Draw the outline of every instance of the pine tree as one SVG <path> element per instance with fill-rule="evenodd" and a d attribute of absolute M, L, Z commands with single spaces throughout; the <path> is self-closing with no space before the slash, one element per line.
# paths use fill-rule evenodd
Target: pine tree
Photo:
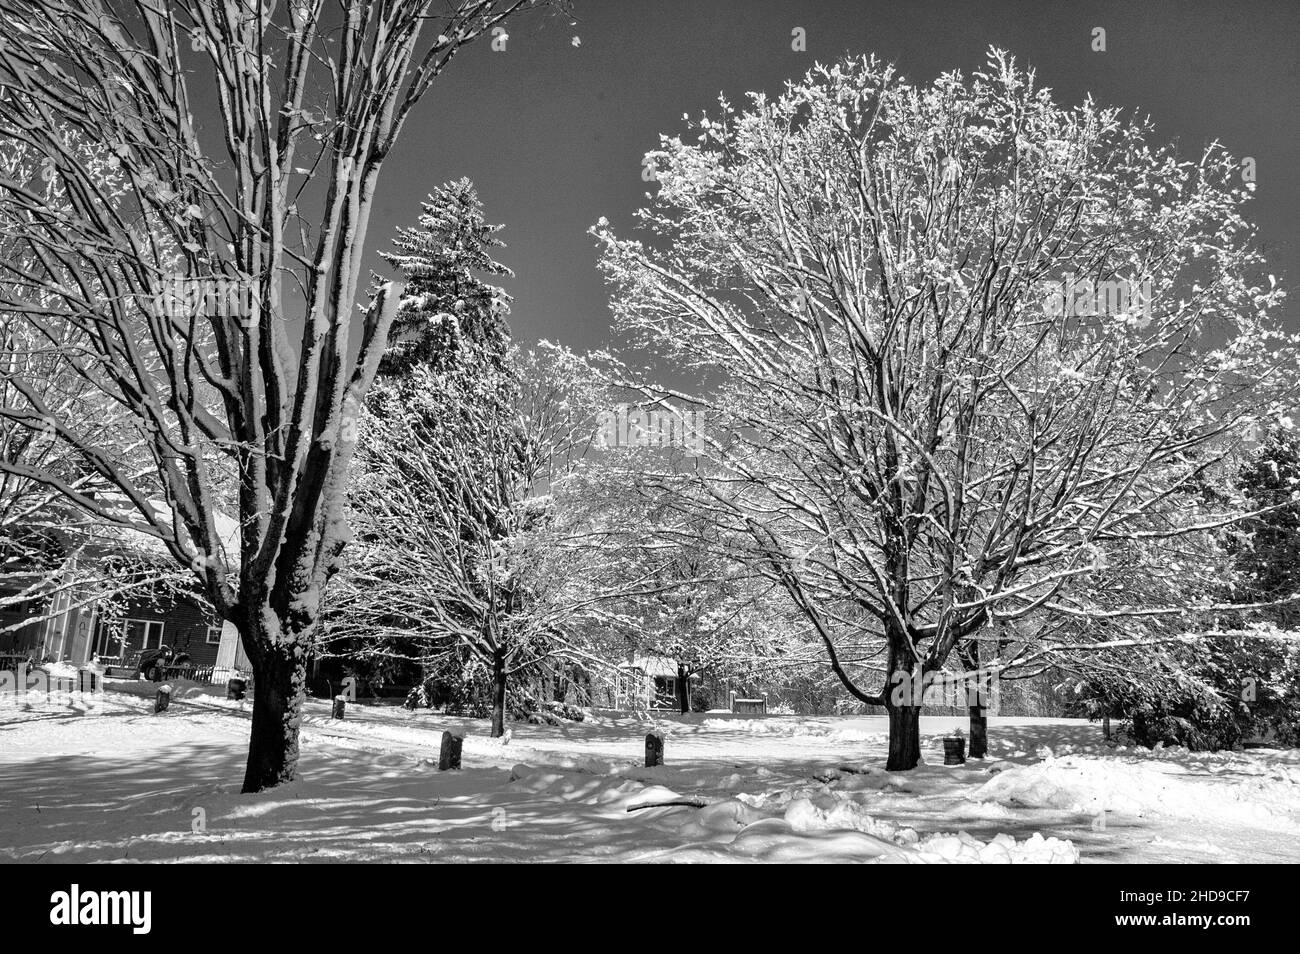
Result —
<path fill-rule="evenodd" d="M 481 349 L 500 365 L 510 342 L 506 323 L 511 297 L 498 287 L 481 280 L 480 275 L 512 277 L 512 270 L 492 259 L 491 250 L 505 245 L 494 236 L 502 227 L 484 222 L 482 205 L 470 180 L 463 178 L 437 188 L 423 204 L 417 227 L 401 229 L 394 241 L 395 251 L 381 255 L 390 265 L 400 270 L 407 280 L 406 295 L 390 336 L 390 345 L 379 368 L 382 375 L 395 376 L 407 375 L 416 364 L 424 364 L 441 371 L 466 343 Z"/>
<path fill-rule="evenodd" d="M 1300 498 L 1300 436 L 1294 431 L 1277 428 L 1267 435 L 1255 456 L 1241 471 L 1237 485 L 1254 510 L 1277 508 L 1244 522 L 1242 527 L 1248 543 L 1236 552 L 1237 564 L 1252 603 L 1283 600 L 1300 592 L 1300 506 L 1285 506 Z M 1296 604 L 1286 604 L 1262 613 L 1284 628 L 1292 628 L 1300 617 Z"/>
<path fill-rule="evenodd" d="M 1259 737 L 1280 744 L 1293 744 L 1300 732 L 1300 655 L 1294 640 L 1277 631 L 1293 629 L 1298 615 L 1294 604 L 1283 602 L 1300 591 L 1300 497 L 1300 436 L 1279 427 L 1268 434 L 1236 475 L 1235 488 L 1249 511 L 1261 511 L 1224 537 L 1223 546 L 1232 563 L 1232 573 L 1223 573 L 1221 564 L 1211 558 L 1201 561 L 1204 567 L 1218 568 L 1230 588 L 1216 598 L 1250 604 L 1278 604 L 1257 610 L 1220 614 L 1218 630 L 1187 644 L 1167 643 L 1122 651 L 1098 667 L 1078 691 L 1089 715 L 1117 715 L 1129 721 L 1134 741 L 1149 745 L 1162 742 L 1198 749 L 1230 748 Z M 1179 574 L 1189 588 L 1208 584 Z"/>
<path fill-rule="evenodd" d="M 401 272 L 407 288 L 380 366 L 379 382 L 369 395 L 351 496 L 359 544 L 351 564 L 370 574 L 369 585 L 386 591 L 404 585 L 400 564 L 374 565 L 393 527 L 376 518 L 383 508 L 372 498 L 375 482 L 386 476 L 412 492 L 410 511 L 399 516 L 407 523 L 431 520 L 440 539 L 436 548 L 445 560 L 468 559 L 457 581 L 489 604 L 499 598 L 474 564 L 483 548 L 497 545 L 507 534 L 508 513 L 502 498 L 516 477 L 518 433 L 512 415 L 519 389 L 506 320 L 511 299 L 503 290 L 480 279 L 482 275 L 512 275 L 510 269 L 492 259 L 490 250 L 504 245 L 493 236 L 503 227 L 485 224 L 482 205 L 469 179 L 463 178 L 432 191 L 415 226 L 399 230 L 385 261 Z M 418 630 L 420 621 L 405 617 L 389 602 L 374 623 L 391 631 L 378 654 L 366 652 L 372 641 L 337 635 L 349 630 L 332 606 L 327 654 L 351 659 L 354 666 L 365 660 L 425 659 L 422 641 L 397 635 L 404 629 Z M 457 617 L 459 626 L 474 628 L 472 617 L 456 599 L 442 598 L 440 612 Z M 458 676 L 470 686 L 474 661 L 456 653 Z M 356 612 L 347 579 L 335 588 L 337 598 Z M 438 657 L 432 667 L 444 669 L 451 660 Z M 412 453 L 414 447 L 427 448 L 429 454 Z"/>
<path fill-rule="evenodd" d="M 505 226 L 485 223 L 482 204 L 469 178 L 463 178 L 437 187 L 424 204 L 416 227 L 400 229 L 394 243 L 396 251 L 381 256 L 407 280 L 406 291 L 380 370 L 387 386 L 376 391 L 369 403 L 371 412 L 382 418 L 399 419 L 409 407 L 422 409 L 414 425 L 430 440 L 473 452 L 470 456 L 490 460 L 496 452 L 515 459 L 509 447 L 520 440 L 510 419 L 519 388 L 507 319 L 512 298 L 499 287 L 484 282 L 479 275 L 513 276 L 511 269 L 491 258 L 491 249 L 505 247 L 494 235 Z M 497 515 L 479 499 L 465 499 L 460 513 L 469 527 L 497 526 Z M 433 471 L 418 478 L 455 486 L 466 463 L 450 453 Z M 479 530 L 463 531 L 473 537 Z"/>

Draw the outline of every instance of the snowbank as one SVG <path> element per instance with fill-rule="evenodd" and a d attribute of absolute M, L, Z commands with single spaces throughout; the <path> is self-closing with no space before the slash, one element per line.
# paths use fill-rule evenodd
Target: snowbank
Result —
<path fill-rule="evenodd" d="M 1005 769 L 968 796 L 971 801 L 1019 808 L 1054 809 L 1096 816 L 1108 812 L 1143 818 L 1158 815 L 1196 818 L 1233 819 L 1241 822 L 1290 829 L 1300 827 L 1297 811 L 1299 772 L 1281 764 L 1265 770 L 1255 768 L 1256 777 L 1243 780 L 1236 776 L 1251 762 L 1227 753 L 1193 757 L 1183 750 L 1182 760 L 1132 757 L 1099 758 L 1075 755 L 1048 758 L 1036 764 Z M 1206 775 L 1221 779 L 1213 796 L 1207 792 Z"/>
<path fill-rule="evenodd" d="M 859 801 L 861 784 L 839 789 L 828 783 L 792 786 L 713 800 L 699 808 L 684 803 L 689 798 L 672 788 L 626 777 L 633 770 L 595 761 L 575 771 L 519 764 L 511 770 L 511 783 L 515 788 L 625 814 L 635 813 L 669 831 L 685 844 L 649 861 L 760 860 L 786 862 L 953 863 L 1077 863 L 1080 854 L 1071 842 L 1035 835 L 1020 842 L 1005 833 L 985 842 L 965 832 L 920 835 L 916 830 L 874 816 Z M 881 774 L 861 772 L 837 777 L 836 782 L 865 779 L 887 789 Z"/>

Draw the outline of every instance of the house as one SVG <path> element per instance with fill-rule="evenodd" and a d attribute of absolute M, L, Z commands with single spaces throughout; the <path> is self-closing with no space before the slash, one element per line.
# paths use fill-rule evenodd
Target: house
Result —
<path fill-rule="evenodd" d="M 134 670 L 131 661 L 137 652 L 166 645 L 178 654 L 188 654 L 190 664 L 197 669 L 219 668 L 246 670 L 250 667 L 233 624 L 217 619 L 202 599 L 173 594 L 129 599 L 120 613 L 113 618 L 97 615 L 90 615 L 88 629 L 94 635 L 84 648 L 76 638 L 67 653 L 46 652 L 50 658 L 63 659 L 75 665 L 95 663 L 110 670 Z"/>
<path fill-rule="evenodd" d="M 681 711 L 677 696 L 678 684 L 681 677 L 677 661 L 671 657 L 652 654 L 634 657 L 619 665 L 613 681 L 606 683 L 605 695 L 613 709 Z M 706 669 L 688 676 L 691 711 L 724 711 L 763 716 L 769 711 L 768 693 L 747 682 L 733 682 Z"/>
<path fill-rule="evenodd" d="M 219 681 L 228 671 L 248 670 L 248 662 L 233 624 L 219 620 L 201 597 L 178 580 L 161 585 L 128 586 L 115 599 L 102 585 L 155 563 L 170 564 L 171 558 L 155 536 L 129 527 L 96 528 L 92 539 L 74 548 L 61 541 L 70 553 L 61 575 L 43 594 L 19 604 L 6 603 L 0 613 L 0 656 L 24 656 L 36 662 L 64 662 L 76 666 L 98 664 L 110 671 L 134 670 L 132 661 L 140 651 L 166 645 L 176 652 L 189 654 L 191 664 L 200 669 L 216 668 L 213 677 Z M 238 553 L 239 522 L 219 512 L 215 521 L 226 551 Z M 0 597 L 18 595 L 40 579 L 37 574 L 11 575 L 0 586 Z M 163 520 L 169 516 L 165 503 L 150 501 Z"/>
<path fill-rule="evenodd" d="M 676 660 L 662 655 L 636 656 L 619 666 L 619 676 L 614 708 L 675 710 L 679 708 L 677 697 L 679 670 Z M 698 682 L 698 676 L 692 676 L 688 679 L 692 685 Z"/>
<path fill-rule="evenodd" d="M 43 599 L 26 599 L 16 602 L 10 602 L 22 595 L 24 590 L 36 580 L 25 575 L 9 574 L 0 584 L 0 658 L 33 656 L 43 642 L 42 630 L 44 603 Z"/>

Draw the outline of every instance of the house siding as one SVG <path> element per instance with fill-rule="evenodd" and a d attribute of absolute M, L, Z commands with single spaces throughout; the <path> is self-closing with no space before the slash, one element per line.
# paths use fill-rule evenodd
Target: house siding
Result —
<path fill-rule="evenodd" d="M 140 620 L 159 621 L 163 623 L 161 641 L 177 653 L 185 652 L 190 654 L 192 664 L 197 667 L 213 666 L 217 660 L 218 643 L 208 643 L 206 639 L 209 626 L 219 625 L 206 607 L 196 602 L 182 599 L 153 601 L 144 599 L 129 601 L 122 618 Z M 128 644 L 123 658 L 127 660 L 142 647 Z"/>
<path fill-rule="evenodd" d="M 38 654 L 42 644 L 43 607 L 40 601 L 32 601 L 27 604 L 15 606 L 11 604 L 0 610 L 0 655 L 33 655 Z M 0 588 L 0 596 L 12 598 L 20 590 Z"/>

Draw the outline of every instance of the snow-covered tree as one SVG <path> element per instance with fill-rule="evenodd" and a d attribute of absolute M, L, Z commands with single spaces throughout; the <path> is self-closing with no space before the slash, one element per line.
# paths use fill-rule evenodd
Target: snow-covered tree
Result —
<path fill-rule="evenodd" d="M 594 477 L 614 491 L 599 497 L 577 551 L 599 566 L 593 569 L 607 591 L 621 594 L 601 607 L 606 630 L 602 651 L 612 659 L 640 656 L 670 659 L 676 667 L 676 703 L 681 714 L 692 711 L 691 680 L 705 675 L 717 682 L 751 686 L 783 679 L 783 669 L 795 665 L 807 643 L 806 625 L 791 624 L 791 605 L 783 589 L 736 557 L 736 549 L 719 538 L 719 530 L 670 499 L 671 488 L 657 488 L 639 478 L 648 456 L 635 450 L 617 454 L 586 474 L 581 490 L 590 497 Z"/>
<path fill-rule="evenodd" d="M 343 509 L 358 416 L 402 297 L 393 282 L 368 290 L 362 266 L 367 230 L 381 169 L 420 100 L 458 51 L 491 31 L 532 0 L 404 0 L 241 4 L 206 0 L 124 5 L 100 0 L 50 0 L 44 3 L 0 2 L 0 135 L 25 144 L 41 157 L 42 175 L 60 183 L 70 208 L 50 210 L 39 193 L 10 178 L 0 178 L 0 219 L 41 265 L 17 274 L 6 260 L 2 279 L 24 285 L 21 299 L 0 302 L 43 333 L 56 325 L 76 328 L 90 347 L 64 354 L 125 410 L 152 457 L 151 473 L 139 480 L 101 452 L 75 419 L 58 424 L 121 501 L 110 510 L 55 472 L 40 475 L 71 504 L 105 522 L 130 522 L 156 538 L 220 614 L 238 627 L 256 677 L 245 791 L 257 791 L 295 777 L 307 651 L 318 623 L 322 593 L 349 535 Z M 64 129 L 110 150 L 126 189 L 127 211 L 113 213 L 97 172 L 68 144 Z M 241 533 L 237 553 L 227 551 L 215 527 L 218 490 L 236 486 Z M 217 115 L 201 126 L 191 112 L 195 84 L 207 84 Z"/>
<path fill-rule="evenodd" d="M 465 342 L 433 364 L 413 364 L 404 376 L 377 384 L 363 418 L 350 506 L 357 535 L 346 569 L 330 587 L 331 637 L 359 644 L 362 654 L 397 655 L 429 665 L 461 653 L 485 670 L 492 687 L 492 736 L 503 734 L 508 683 L 556 660 L 597 661 L 583 650 L 573 627 L 591 598 L 574 574 L 580 567 L 558 555 L 566 527 L 555 511 L 553 490 L 594 438 L 596 407 L 580 362 L 564 350 L 543 347 L 529 353 L 499 353 Z"/>
<path fill-rule="evenodd" d="M 509 338 L 505 320 L 511 299 L 503 290 L 484 281 L 481 276 L 511 276 L 510 269 L 491 258 L 491 251 L 504 245 L 493 236 L 502 226 L 485 224 L 480 200 L 470 180 L 465 178 L 439 187 L 424 204 L 417 227 L 401 230 L 394 243 L 396 251 L 384 253 L 383 258 L 406 278 L 405 297 L 390 334 L 390 345 L 380 364 L 381 375 L 402 375 L 421 363 L 436 368 L 460 353 L 461 339 L 500 361 L 508 348 Z"/>
<path fill-rule="evenodd" d="M 711 460 L 694 477 L 696 505 L 719 525 L 748 534 L 748 546 L 806 615 L 850 693 L 890 712 L 889 769 L 910 769 L 919 760 L 918 707 L 902 687 L 944 667 L 956 647 L 991 630 L 1045 613 L 1088 617 L 1098 609 L 1083 585 L 1115 542 L 1169 540 L 1222 527 L 1243 513 L 1181 492 L 1223 464 L 1250 423 L 1280 407 L 1292 391 L 1293 343 L 1276 332 L 1272 317 L 1282 293 L 1268 277 L 1242 209 L 1251 189 L 1234 159 L 1215 144 L 1188 160 L 1156 141 L 1151 124 L 1092 102 L 1062 107 L 1005 53 L 992 51 L 987 69 L 913 85 L 871 57 L 816 67 L 774 99 L 756 94 L 745 111 L 727 104 L 651 154 L 660 188 L 640 217 L 645 241 L 619 239 L 604 221 L 596 226 L 617 318 L 635 344 L 658 349 L 699 382 L 685 398 L 711 410 Z M 883 648 L 877 678 L 861 686 L 843 663 L 845 645 Z M 671 392 L 644 380 L 634 382 L 656 398 Z"/>
<path fill-rule="evenodd" d="M 1293 558 L 1300 543 L 1296 514 L 1300 507 L 1300 458 L 1289 418 L 1263 428 L 1259 444 L 1242 449 L 1242 465 L 1228 476 L 1233 484 L 1206 492 L 1230 495 L 1253 514 L 1212 539 L 1141 549 L 1142 559 L 1120 558 L 1093 582 L 1117 603 L 1158 607 L 1194 602 L 1197 595 L 1208 595 L 1223 605 L 1209 620 L 1165 614 L 1140 618 L 1133 615 L 1113 616 L 1080 624 L 1036 656 L 1055 655 L 1090 714 L 1123 718 L 1137 742 L 1187 745 L 1195 749 L 1231 747 L 1257 733 L 1290 745 L 1300 731 L 1300 637 L 1292 629 L 1299 586 Z"/>
<path fill-rule="evenodd" d="M 1229 545 L 1236 558 L 1236 566 L 1246 598 L 1253 602 L 1280 604 L 1261 613 L 1285 629 L 1294 629 L 1300 616 L 1296 603 L 1287 600 L 1300 593 L 1300 435 L 1287 417 L 1285 426 L 1274 426 L 1265 431 L 1260 445 L 1242 468 L 1237 485 L 1247 505 L 1259 515 L 1241 523 L 1240 532 L 1229 539 Z"/>
<path fill-rule="evenodd" d="M 46 616 L 53 608 L 97 604 L 164 581 L 157 577 L 181 575 L 145 565 L 129 573 L 107 562 L 80 560 L 88 544 L 105 545 L 94 519 L 67 505 L 60 489 L 45 478 L 51 474 L 84 495 L 111 490 L 77 442 L 70 440 L 59 422 L 77 421 L 79 432 L 93 436 L 95 453 L 136 476 L 149 472 L 150 462 L 127 414 L 98 387 L 95 375 L 64 359 L 68 353 L 93 348 L 74 325 L 55 321 L 40 329 L 22 319 L 24 310 L 42 307 L 41 295 L 21 277 L 42 267 L 41 258 L 17 236 L 35 224 L 19 209 L 5 208 L 0 213 L 11 217 L 0 230 L 0 258 L 8 264 L 5 298 L 14 310 L 0 309 L 0 492 L 0 607 L 19 614 L 0 633 L 0 638 Z M 41 157 L 26 143 L 10 139 L 0 142 L 0 174 L 41 196 L 45 208 L 67 214 L 71 205 L 60 182 L 42 174 Z M 122 212 L 123 176 L 108 161 L 109 151 L 64 130 L 65 141 L 97 176 L 110 208 Z"/>
<path fill-rule="evenodd" d="M 386 259 L 407 278 L 406 295 L 395 323 L 394 340 L 381 365 L 381 382 L 368 402 L 351 500 L 358 540 L 350 564 L 331 590 L 328 651 L 418 662 L 427 673 L 459 672 L 463 682 L 485 684 L 491 693 L 492 734 L 503 733 L 508 685 L 579 656 L 571 619 L 562 612 L 576 563 L 548 559 L 549 544 L 562 533 L 553 491 L 594 437 L 596 404 L 590 371 L 576 355 L 546 345 L 524 354 L 511 348 L 507 323 L 511 297 L 483 278 L 511 273 L 491 257 L 501 226 L 487 225 L 472 183 L 463 178 L 432 193 L 416 227 L 402 230 Z"/>

